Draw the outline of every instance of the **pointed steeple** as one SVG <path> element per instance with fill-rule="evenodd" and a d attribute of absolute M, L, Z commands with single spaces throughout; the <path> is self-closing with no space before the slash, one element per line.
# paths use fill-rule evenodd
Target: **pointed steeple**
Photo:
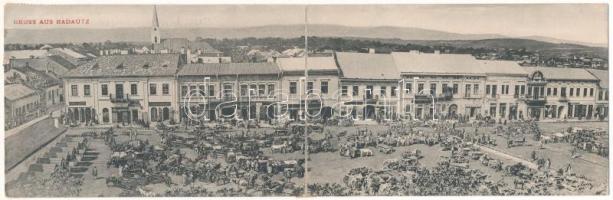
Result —
<path fill-rule="evenodd" d="M 152 44 L 159 44 L 161 41 L 161 36 L 159 27 L 159 23 L 157 13 L 157 6 L 154 5 L 153 14 L 152 25 L 151 36 L 151 40 Z"/>
<path fill-rule="evenodd" d="M 152 24 L 154 28 L 159 28 L 159 23 L 157 13 L 157 7 L 158 6 L 154 5 L 153 18 Z"/>

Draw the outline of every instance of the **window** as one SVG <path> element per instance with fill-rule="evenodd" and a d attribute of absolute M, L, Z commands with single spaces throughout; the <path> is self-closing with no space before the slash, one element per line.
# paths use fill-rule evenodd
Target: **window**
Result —
<path fill-rule="evenodd" d="M 392 86 L 391 89 L 391 96 L 394 97 L 397 95 L 397 91 L 396 93 L 397 87 L 396 86 Z"/>
<path fill-rule="evenodd" d="M 131 93 L 129 94 L 133 95 L 137 95 L 137 84 L 133 84 L 135 83 L 131 84 L 131 88 L 130 86 L 131 90 L 130 88 Z"/>
<path fill-rule="evenodd" d="M 266 85 L 264 84 L 259 84 L 258 87 L 258 95 L 260 96 L 264 96 L 266 94 L 265 91 Z"/>
<path fill-rule="evenodd" d="M 569 95 L 570 96 L 574 96 L 574 89 L 573 88 L 569 88 L 569 92 L 570 90 Z"/>
<path fill-rule="evenodd" d="M 521 89 L 520 94 L 523 95 L 525 94 L 525 85 L 523 85 L 519 88 Z"/>
<path fill-rule="evenodd" d="M 366 97 L 367 99 L 371 99 L 374 92 L 373 90 L 373 86 L 371 85 L 367 85 L 365 91 Z"/>
<path fill-rule="evenodd" d="M 274 95 L 275 89 L 275 85 L 273 84 L 268 84 L 267 90 L 269 95 Z"/>
<path fill-rule="evenodd" d="M 225 98 L 227 98 L 232 97 L 233 93 L 233 84 L 229 83 L 227 83 L 223 85 L 223 93 Z M 255 85 L 251 85 L 254 87 L 255 87 Z"/>
<path fill-rule="evenodd" d="M 357 86 L 353 86 L 352 91 L 352 95 L 354 96 L 358 96 L 359 94 L 359 87 Z"/>
<path fill-rule="evenodd" d="M 209 86 L 208 84 L 208 94 L 210 97 L 214 97 L 215 95 L 215 89 L 214 85 L 210 84 Z"/>
<path fill-rule="evenodd" d="M 150 84 L 150 95 L 157 95 L 157 92 L 156 88 L 157 90 L 157 85 L 155 84 Z M 195 90 L 195 88 L 191 89 L 194 90 Z M 193 87 L 195 87 L 194 85 Z"/>
<path fill-rule="evenodd" d="M 514 88 L 514 94 L 515 96 L 519 95 L 519 91 L 520 93 L 519 89 L 519 85 L 515 85 Z"/>
<path fill-rule="evenodd" d="M 609 101 L 607 100 L 609 100 L 608 97 L 609 99 L 608 91 L 604 91 L 605 95 L 605 100 Z"/>
<path fill-rule="evenodd" d="M 104 123 L 108 123 L 109 121 L 109 112 L 108 108 L 103 108 L 103 121 Z"/>
<path fill-rule="evenodd" d="M 206 96 L 206 89 L 204 84 L 200 84 L 199 86 L 198 84 L 198 92 L 200 96 Z"/>
<path fill-rule="evenodd" d="M 470 84 L 466 84 L 465 87 L 465 95 L 463 96 L 467 97 L 470 97 L 471 87 L 471 85 Z"/>
<path fill-rule="evenodd" d="M 101 95 L 105 96 L 108 95 L 108 85 L 106 84 L 102 84 L 101 87 Z"/>
<path fill-rule="evenodd" d="M 540 91 L 540 96 L 544 96 L 544 91 L 545 91 L 544 87 L 539 87 Z"/>
<path fill-rule="evenodd" d="M 418 86 L 417 93 L 421 93 L 422 92 L 424 88 L 424 84 L 423 83 L 419 83 Z"/>
<path fill-rule="evenodd" d="M 380 96 L 383 97 L 387 96 L 386 92 L 387 88 L 385 86 L 381 86 L 380 89 Z"/>
<path fill-rule="evenodd" d="M 559 88 L 553 88 L 553 96 L 557 96 L 557 92 L 558 90 L 557 89 Z"/>
<path fill-rule="evenodd" d="M 257 85 L 250 85 L 250 87 L 249 94 L 252 95 L 256 95 L 257 93 Z"/>
<path fill-rule="evenodd" d="M 297 92 L 297 82 L 290 82 L 289 89 L 290 94 L 296 94 Z"/>
<path fill-rule="evenodd" d="M 486 93 L 487 95 L 491 94 L 491 86 L 490 85 L 486 85 Z"/>
<path fill-rule="evenodd" d="M 412 83 L 406 83 L 405 86 L 405 92 L 406 94 L 410 94 L 412 91 Z"/>
<path fill-rule="evenodd" d="M 248 86 L 246 85 L 241 85 L 240 88 L 240 95 L 243 96 L 247 96 L 247 92 Z"/>
<path fill-rule="evenodd" d="M 162 94 L 165 95 L 169 95 L 169 84 L 165 83 L 163 84 L 162 85 Z M 204 89 L 203 87 L 202 89 Z"/>
<path fill-rule="evenodd" d="M 76 85 L 71 85 L 71 96 L 78 96 L 78 86 Z"/>
<path fill-rule="evenodd" d="M 566 87 L 561 87 L 560 92 L 561 93 L 561 97 L 566 97 Z"/>
<path fill-rule="evenodd" d="M 453 84 L 453 94 L 457 94 L 458 92 L 459 87 L 458 84 Z"/>
<path fill-rule="evenodd" d="M 125 98 L 124 97 L 124 89 L 123 84 L 115 84 L 115 88 L 116 98 L 121 99 Z"/>
<path fill-rule="evenodd" d="M 436 86 L 438 86 L 434 83 L 430 84 L 430 93 L 431 95 L 435 95 L 437 94 L 436 91 Z"/>
<path fill-rule="evenodd" d="M 547 96 L 550 96 L 551 94 L 551 88 L 547 88 Z"/>
<path fill-rule="evenodd" d="M 341 95 L 343 96 L 347 96 L 348 92 L 348 86 L 342 86 L 341 89 Z"/>
<path fill-rule="evenodd" d="M 473 94 L 477 95 L 479 92 L 479 84 L 474 84 L 473 87 Z"/>
<path fill-rule="evenodd" d="M 588 88 L 584 88 L 583 92 L 583 96 L 586 97 L 587 96 Z"/>
<path fill-rule="evenodd" d="M 593 97 L 594 95 L 594 88 L 590 88 L 590 92 L 589 93 L 590 97 Z"/>
<path fill-rule="evenodd" d="M 181 96 L 185 97 L 187 96 L 188 86 L 184 85 L 182 86 L 181 87 Z"/>
<path fill-rule="evenodd" d="M 491 97 L 495 97 L 497 94 L 497 85 L 492 85 Z"/>
<path fill-rule="evenodd" d="M 90 85 L 84 85 L 84 95 L 86 96 L 90 96 L 91 94 L 91 90 Z"/>
<path fill-rule="evenodd" d="M 328 81 L 322 81 L 321 84 L 320 89 L 321 87 L 321 93 L 323 94 L 327 94 L 328 92 Z"/>
<path fill-rule="evenodd" d="M 310 81 L 308 82 L 307 83 L 307 93 L 310 94 L 313 92 L 314 84 L 314 83 Z"/>
<path fill-rule="evenodd" d="M 603 100 L 604 91 L 600 91 L 598 96 L 598 100 Z"/>

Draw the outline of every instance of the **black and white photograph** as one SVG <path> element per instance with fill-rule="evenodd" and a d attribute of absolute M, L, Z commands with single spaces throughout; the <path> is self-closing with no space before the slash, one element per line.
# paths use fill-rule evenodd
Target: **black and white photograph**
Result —
<path fill-rule="evenodd" d="M 58 4 L 4 3 L 3 63 L 4 127 L 3 131 L 4 197 L 294 197 L 483 196 L 531 197 L 536 196 L 586 196 L 605 197 L 610 195 L 609 124 L 609 7 L 608 3 L 465 4 L 205 4 Z"/>

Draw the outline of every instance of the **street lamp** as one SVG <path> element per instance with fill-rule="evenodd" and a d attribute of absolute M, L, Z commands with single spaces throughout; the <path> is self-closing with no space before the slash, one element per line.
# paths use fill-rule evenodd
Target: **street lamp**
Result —
<path fill-rule="evenodd" d="M 250 88 L 248 90 L 248 119 L 250 122 L 251 118 L 251 96 L 252 92 L 254 92 L 257 90 Z"/>

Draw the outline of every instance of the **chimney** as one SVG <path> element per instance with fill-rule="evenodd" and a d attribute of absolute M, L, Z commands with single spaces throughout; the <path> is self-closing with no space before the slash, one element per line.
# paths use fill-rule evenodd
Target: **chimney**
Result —
<path fill-rule="evenodd" d="M 369 48 L 368 51 L 369 54 L 375 54 L 375 49 L 373 48 Z"/>

